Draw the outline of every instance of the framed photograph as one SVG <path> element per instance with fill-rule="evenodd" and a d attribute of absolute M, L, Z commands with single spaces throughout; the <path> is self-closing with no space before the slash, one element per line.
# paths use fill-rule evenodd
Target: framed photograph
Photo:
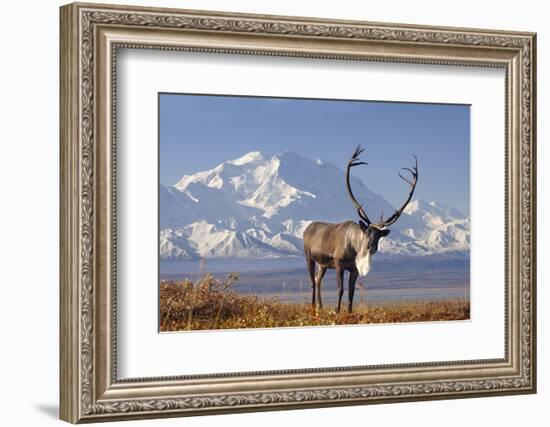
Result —
<path fill-rule="evenodd" d="M 61 8 L 61 151 L 60 418 L 71 423 L 527 393 L 536 392 L 536 258 L 535 33 L 437 27 L 73 3 Z"/>

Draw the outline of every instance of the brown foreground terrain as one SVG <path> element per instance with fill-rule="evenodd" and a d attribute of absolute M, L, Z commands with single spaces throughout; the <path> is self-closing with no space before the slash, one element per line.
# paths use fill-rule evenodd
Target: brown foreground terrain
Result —
<path fill-rule="evenodd" d="M 171 331 L 252 328 L 311 326 L 432 321 L 463 320 L 470 318 L 470 302 L 465 299 L 453 299 L 430 301 L 408 301 L 356 304 L 351 314 L 347 314 L 343 298 L 343 310 L 337 314 L 332 305 L 317 311 L 308 304 L 294 304 L 282 303 L 275 299 L 261 299 L 254 295 L 240 294 L 233 291 L 230 286 L 239 278 L 236 274 L 228 276 L 226 280 L 220 281 L 208 276 L 200 282 L 195 284 L 190 281 L 162 281 L 160 285 L 160 331 Z"/>

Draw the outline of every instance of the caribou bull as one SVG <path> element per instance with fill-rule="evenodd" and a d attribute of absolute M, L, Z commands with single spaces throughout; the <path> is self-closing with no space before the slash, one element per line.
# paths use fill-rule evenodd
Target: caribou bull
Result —
<path fill-rule="evenodd" d="M 336 311 L 340 311 L 343 292 L 344 272 L 349 270 L 348 299 L 348 310 L 351 314 L 356 281 L 359 275 L 366 276 L 370 270 L 372 256 L 377 252 L 379 240 L 388 235 L 390 231 L 387 227 L 395 223 L 411 200 L 418 180 L 418 163 L 415 155 L 415 165 L 411 168 L 401 168 L 412 173 L 412 181 L 399 174 L 400 177 L 410 185 L 409 195 L 403 205 L 388 218 L 377 223 L 371 222 L 362 206 L 356 199 L 352 191 L 350 183 L 350 168 L 367 163 L 360 161 L 359 157 L 364 150 L 358 145 L 347 165 L 346 174 L 346 185 L 348 193 L 357 210 L 359 218 L 359 222 L 348 221 L 336 224 L 323 222 L 312 222 L 304 231 L 303 238 L 305 255 L 312 288 L 312 305 L 322 309 L 321 288 L 321 282 L 328 269 L 336 269 L 336 275 L 338 290 L 338 299 Z M 315 272 L 316 263 L 319 268 L 316 276 Z"/>

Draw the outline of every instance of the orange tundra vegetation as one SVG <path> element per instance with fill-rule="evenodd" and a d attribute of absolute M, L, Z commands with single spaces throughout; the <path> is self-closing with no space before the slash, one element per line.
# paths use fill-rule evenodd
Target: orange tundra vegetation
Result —
<path fill-rule="evenodd" d="M 461 320 L 470 319 L 470 305 L 468 299 L 452 299 L 432 301 L 407 301 L 376 303 L 363 303 L 354 308 L 354 313 L 335 313 L 333 306 L 319 310 L 306 303 L 281 303 L 276 298 L 264 299 L 248 294 L 240 294 L 232 290 L 231 286 L 238 278 L 237 273 L 231 273 L 223 281 L 215 279 L 209 274 L 196 284 L 189 280 L 179 281 L 160 281 L 160 331 L 169 331 L 285 327 L 410 322 Z"/>

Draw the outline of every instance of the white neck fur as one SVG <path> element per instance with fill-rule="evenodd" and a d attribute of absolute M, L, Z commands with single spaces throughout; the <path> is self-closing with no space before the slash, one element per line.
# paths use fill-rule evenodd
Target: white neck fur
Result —
<path fill-rule="evenodd" d="M 370 251 L 367 250 L 365 255 L 362 256 L 358 254 L 356 257 L 355 261 L 356 267 L 358 271 L 360 276 L 365 276 L 370 272 L 371 264 L 371 255 Z"/>

